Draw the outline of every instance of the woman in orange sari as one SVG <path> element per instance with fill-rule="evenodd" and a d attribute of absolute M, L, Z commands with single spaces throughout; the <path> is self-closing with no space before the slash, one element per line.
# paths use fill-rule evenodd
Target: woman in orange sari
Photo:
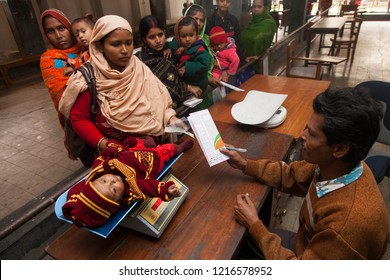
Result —
<path fill-rule="evenodd" d="M 58 105 L 65 88 L 68 80 L 73 71 L 81 65 L 82 61 L 79 56 L 80 51 L 75 39 L 71 31 L 71 24 L 68 18 L 61 11 L 54 9 L 48 9 L 42 13 L 41 18 L 42 27 L 47 38 L 53 48 L 49 49 L 41 55 L 40 66 L 43 79 L 53 101 L 55 108 L 58 113 L 58 117 L 61 125 L 63 128 L 63 121 L 58 109 Z"/>

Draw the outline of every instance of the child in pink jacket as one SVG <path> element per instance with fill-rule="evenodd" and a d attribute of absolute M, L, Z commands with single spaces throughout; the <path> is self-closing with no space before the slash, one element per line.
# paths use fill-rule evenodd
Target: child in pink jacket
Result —
<path fill-rule="evenodd" d="M 240 62 L 239 56 L 237 55 L 235 42 L 233 38 L 228 38 L 226 33 L 221 26 L 214 26 L 210 31 L 210 43 L 214 54 L 216 59 L 215 60 L 214 67 L 212 71 L 212 74 L 214 78 L 221 80 L 228 83 L 229 76 L 235 75 Z"/>

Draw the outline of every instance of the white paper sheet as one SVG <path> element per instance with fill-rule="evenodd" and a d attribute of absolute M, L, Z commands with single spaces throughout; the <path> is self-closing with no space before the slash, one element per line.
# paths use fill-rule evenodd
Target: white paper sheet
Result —
<path fill-rule="evenodd" d="M 188 99 L 183 102 L 184 105 L 188 107 L 193 108 L 199 104 L 203 101 L 203 99 L 199 99 L 199 98 L 194 97 L 189 99 Z"/>
<path fill-rule="evenodd" d="M 211 167 L 230 158 L 223 154 L 218 150 L 223 147 L 224 147 L 224 143 L 216 126 L 208 110 L 207 109 L 199 111 L 189 114 L 188 120 L 199 143 L 208 163 Z"/>
<path fill-rule="evenodd" d="M 233 90 L 241 92 L 242 91 L 244 91 L 244 89 L 239 88 L 232 85 L 224 82 L 222 81 L 220 81 L 221 84 Z"/>

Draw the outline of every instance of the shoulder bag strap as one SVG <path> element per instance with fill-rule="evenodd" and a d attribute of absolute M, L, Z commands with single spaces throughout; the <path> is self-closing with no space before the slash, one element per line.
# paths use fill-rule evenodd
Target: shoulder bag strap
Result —
<path fill-rule="evenodd" d="M 89 62 L 85 62 L 82 66 L 77 69 L 77 70 L 81 72 L 85 79 L 87 83 L 90 94 L 91 102 L 91 113 L 93 121 L 95 121 L 96 115 L 98 111 L 97 95 L 96 86 L 96 81 L 93 68 L 91 64 Z"/>

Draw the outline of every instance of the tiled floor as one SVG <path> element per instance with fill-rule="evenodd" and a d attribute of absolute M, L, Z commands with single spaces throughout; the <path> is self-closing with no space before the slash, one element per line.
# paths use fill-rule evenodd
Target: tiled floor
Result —
<path fill-rule="evenodd" d="M 0 151 L 0 177 L 1 183 L 0 194 L 2 198 L 0 202 L 0 220 L 4 218 L 27 203 L 63 180 L 67 178 L 83 166 L 79 162 L 68 159 L 63 145 L 63 134 L 58 122 L 50 97 L 43 83 L 38 81 L 22 86 L 16 86 L 9 90 L 0 88 L 0 143 L 2 147 Z M 347 62 L 336 66 L 331 73 L 327 73 L 324 79 L 330 79 L 333 86 L 353 86 L 360 82 L 373 79 L 390 81 L 390 36 L 386 35 L 390 27 L 390 21 L 388 22 L 364 22 L 362 28 L 354 63 L 351 65 Z M 293 230 L 297 229 L 297 215 L 300 205 L 300 199 L 293 197 L 288 199 L 288 210 L 283 220 L 282 227 Z M 386 178 L 381 187 L 390 213 L 390 181 Z"/>
<path fill-rule="evenodd" d="M 68 159 L 63 143 L 63 133 L 61 129 L 51 100 L 43 82 L 35 82 L 24 86 L 14 87 L 10 90 L 0 90 L 0 142 L 2 147 L 0 151 L 0 178 L 1 182 L 0 194 L 2 198 L 0 202 L 0 220 L 4 217 L 25 204 L 67 177 L 71 175 L 82 166 L 79 162 Z"/>

